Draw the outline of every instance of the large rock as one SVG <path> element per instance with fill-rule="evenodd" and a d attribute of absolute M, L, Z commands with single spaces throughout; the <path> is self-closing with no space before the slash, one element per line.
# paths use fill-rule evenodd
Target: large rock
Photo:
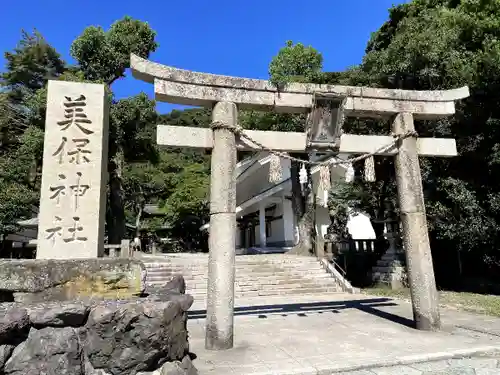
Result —
<path fill-rule="evenodd" d="M 0 345 L 0 373 L 2 373 L 4 365 L 10 357 L 15 347 L 16 346 L 10 345 Z"/>
<path fill-rule="evenodd" d="M 175 275 L 169 282 L 163 285 L 147 285 L 146 293 L 150 295 L 159 296 L 173 294 L 185 294 L 186 288 L 186 284 L 183 276 L 179 275 Z"/>
<path fill-rule="evenodd" d="M 90 311 L 90 306 L 82 302 L 74 302 L 70 303 L 58 303 L 42 304 L 35 306 L 29 307 L 28 310 L 29 319 L 31 324 L 36 327 L 57 326 L 65 326 L 78 327 L 84 325 Z"/>
<path fill-rule="evenodd" d="M 40 374 L 49 375 L 84 375 L 84 367 L 82 363 L 82 352 L 77 331 L 74 328 L 68 327 L 62 328 L 46 328 L 39 330 L 32 329 L 27 340 L 15 348 L 10 358 L 5 365 L 4 370 L 6 375 L 36 375 Z"/>
<path fill-rule="evenodd" d="M 181 275 L 174 275 L 170 281 L 162 287 L 161 288 L 163 291 L 180 293 L 181 294 L 185 294 L 186 286 L 184 277 Z"/>
<path fill-rule="evenodd" d="M 160 370 L 156 372 L 160 375 L 186 375 L 186 371 L 182 368 L 179 362 L 170 362 L 165 364 L 164 364 Z"/>
<path fill-rule="evenodd" d="M 198 371 L 192 363 L 188 354 L 181 361 L 167 362 L 160 368 L 152 372 L 140 372 L 136 375 L 199 375 Z"/>
<path fill-rule="evenodd" d="M 156 294 L 148 296 L 148 301 L 163 302 L 178 302 L 183 310 L 186 311 L 193 305 L 194 299 L 191 295 L 172 293 L 167 294 L 163 293 L 158 293 L 160 294 Z"/>
<path fill-rule="evenodd" d="M 28 336 L 30 325 L 28 313 L 26 309 L 14 307 L 7 310 L 0 309 L 0 345 L 16 345 L 23 341 Z"/>
<path fill-rule="evenodd" d="M 92 309 L 85 327 L 82 333 L 82 342 L 87 356 L 94 369 L 102 369 L 114 375 L 123 375 L 134 374 L 139 371 L 153 371 L 168 361 L 181 360 L 188 351 L 187 331 L 186 327 L 187 313 L 178 301 L 161 302 L 145 300 L 139 303 L 109 304 L 102 304 Z"/>
<path fill-rule="evenodd" d="M 8 292 L 13 293 L 16 301 L 25 303 L 34 302 L 96 298 L 113 299 L 127 298 L 142 294 L 145 289 L 145 274 L 146 270 L 144 264 L 138 260 L 133 259 L 109 258 L 99 258 L 95 259 L 61 260 L 0 260 L 0 292 Z"/>
<path fill-rule="evenodd" d="M 196 375 L 197 371 L 191 363 L 190 357 L 186 355 L 189 351 L 187 325 L 187 311 L 193 303 L 192 296 L 179 293 L 184 285 L 182 278 L 177 278 L 176 287 L 165 290 L 158 294 L 121 300 L 83 299 L 76 301 L 44 302 L 26 305 L 17 302 L 0 304 L 0 375 L 131 375 L 140 373 L 151 375 L 169 374 Z"/>
<path fill-rule="evenodd" d="M 198 371 L 197 370 L 193 364 L 190 356 L 188 355 L 186 355 L 181 362 L 181 366 L 185 371 L 187 375 L 198 375 Z"/>

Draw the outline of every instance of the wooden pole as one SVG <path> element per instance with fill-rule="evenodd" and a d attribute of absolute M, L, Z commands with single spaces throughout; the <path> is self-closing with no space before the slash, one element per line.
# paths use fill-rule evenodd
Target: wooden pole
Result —
<path fill-rule="evenodd" d="M 235 177 L 236 155 L 236 147 L 235 134 L 228 129 L 220 128 L 213 130 L 213 147 L 211 159 L 210 214 L 209 252 L 207 298 L 207 310 L 205 347 L 209 350 L 225 350 L 233 347 L 233 323 L 235 267 L 236 205 L 236 184 Z M 230 102 L 220 102 L 215 104 L 212 114 L 212 119 L 233 126 L 237 124 L 237 109 L 235 104 Z"/>
<path fill-rule="evenodd" d="M 437 290 L 436 286 L 426 218 L 421 175 L 417 151 L 417 137 L 410 137 L 402 140 L 399 145 L 399 151 L 395 158 L 395 165 L 399 204 L 401 214 L 403 241 L 406 256 L 408 277 L 410 285 L 414 319 L 417 330 L 436 330 L 440 328 L 440 319 Z M 396 116 L 393 127 L 394 134 L 402 134 L 415 130 L 412 113 L 401 113 Z"/>

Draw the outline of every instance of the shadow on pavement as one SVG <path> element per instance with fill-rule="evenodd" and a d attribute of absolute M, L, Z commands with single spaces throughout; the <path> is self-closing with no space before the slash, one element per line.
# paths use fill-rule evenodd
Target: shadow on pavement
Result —
<path fill-rule="evenodd" d="M 285 304 L 263 305 L 235 307 L 234 312 L 234 316 L 242 316 L 255 315 L 261 318 L 267 318 L 267 315 L 279 315 L 283 316 L 292 315 L 296 315 L 306 317 L 308 312 L 315 313 L 338 313 L 350 309 L 356 309 L 414 329 L 415 324 L 412 320 L 376 308 L 379 307 L 386 307 L 395 306 L 399 305 L 389 298 L 377 298 L 375 299 L 369 299 L 327 302 L 299 303 Z M 189 319 L 201 319 L 206 318 L 206 310 L 193 310 L 188 312 Z"/>

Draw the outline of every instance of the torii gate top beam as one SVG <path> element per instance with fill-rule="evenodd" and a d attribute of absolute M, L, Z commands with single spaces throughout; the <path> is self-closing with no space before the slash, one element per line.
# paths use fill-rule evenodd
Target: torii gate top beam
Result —
<path fill-rule="evenodd" d="M 455 114 L 455 101 L 469 96 L 469 88 L 465 87 L 451 90 L 427 91 L 418 91 L 345 86 L 292 83 L 288 84 L 284 90 L 279 92 L 275 86 L 266 80 L 244 78 L 196 72 L 175 68 L 152 62 L 131 54 L 131 69 L 134 77 L 149 83 L 154 83 L 156 100 L 177 104 L 211 107 L 217 102 L 222 101 L 234 102 L 242 109 L 250 109 L 266 111 L 273 110 L 277 112 L 296 113 L 308 112 L 312 108 L 314 93 L 347 97 L 344 113 L 348 116 L 371 117 L 390 116 L 403 112 L 411 112 L 416 119 L 429 119 L 449 116 Z"/>

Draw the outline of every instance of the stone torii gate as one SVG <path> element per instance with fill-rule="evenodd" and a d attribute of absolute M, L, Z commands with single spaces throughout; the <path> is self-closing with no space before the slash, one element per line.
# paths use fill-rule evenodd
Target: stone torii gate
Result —
<path fill-rule="evenodd" d="M 210 218 L 206 335 L 205 345 L 207 349 L 222 350 L 233 347 L 234 284 L 235 276 L 236 187 L 234 174 L 237 150 L 262 150 L 262 146 L 280 152 L 307 152 L 312 149 L 328 148 L 340 153 L 386 155 L 394 155 L 404 243 L 415 323 L 418 330 L 434 330 L 440 327 L 438 300 L 429 241 L 418 156 L 451 157 L 457 155 L 455 139 L 417 138 L 413 120 L 434 119 L 455 114 L 455 101 L 469 96 L 468 87 L 444 91 L 417 91 L 293 83 L 279 91 L 268 81 L 187 71 L 155 63 L 132 55 L 131 66 L 134 77 L 154 85 L 156 99 L 163 102 L 212 108 L 213 128 L 200 128 L 159 125 L 157 129 L 157 143 L 164 146 L 212 149 L 211 160 Z M 238 128 L 238 109 L 247 109 L 288 113 L 311 113 L 323 130 L 316 134 L 246 130 L 242 133 Z M 394 136 L 372 136 L 343 134 L 339 131 L 343 116 L 370 117 L 393 117 L 392 132 L 400 137 L 394 142 Z"/>

